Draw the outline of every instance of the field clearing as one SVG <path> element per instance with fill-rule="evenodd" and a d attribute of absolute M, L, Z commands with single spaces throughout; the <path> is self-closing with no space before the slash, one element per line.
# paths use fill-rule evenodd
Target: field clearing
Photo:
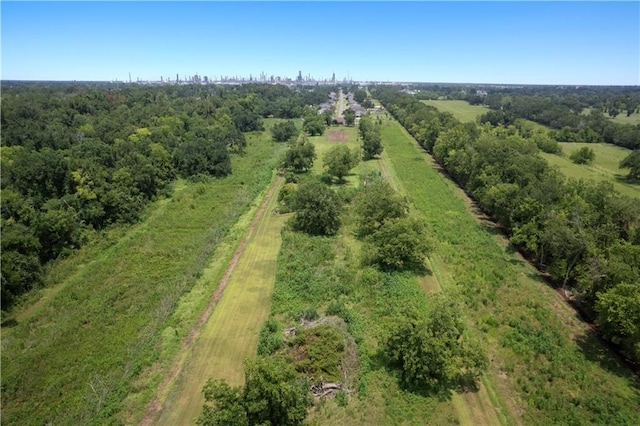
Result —
<path fill-rule="evenodd" d="M 614 118 L 610 118 L 612 121 L 617 123 L 635 125 L 640 124 L 640 112 L 635 112 L 630 115 L 631 116 L 627 116 L 626 112 L 622 112 L 622 113 L 618 115 Z"/>
<path fill-rule="evenodd" d="M 450 112 L 454 117 L 463 122 L 476 122 L 477 117 L 489 111 L 489 108 L 481 105 L 470 105 L 467 101 L 459 100 L 423 100 L 422 102 L 428 105 L 435 107 L 442 112 Z"/>
<path fill-rule="evenodd" d="M 556 166 L 568 177 L 580 179 L 592 179 L 598 181 L 607 181 L 611 182 L 616 190 L 625 195 L 640 198 L 640 185 L 627 182 L 625 179 L 628 173 L 628 169 L 619 169 L 618 166 L 621 160 L 625 158 L 631 151 L 625 148 L 610 144 L 600 143 L 560 143 L 563 150 L 563 155 L 540 153 L 551 165 Z M 596 157 L 594 163 L 589 165 L 581 165 L 573 163 L 569 158 L 572 153 L 583 147 L 587 147 L 594 150 Z"/>
<path fill-rule="evenodd" d="M 635 112 L 628 116 L 626 111 L 621 111 L 615 118 L 611 118 L 611 116 L 607 113 L 604 114 L 605 117 L 614 122 L 622 124 L 626 124 L 635 125 L 640 124 L 640 112 Z M 585 108 L 582 112 L 583 115 L 588 115 L 592 108 Z"/>
<path fill-rule="evenodd" d="M 201 413 L 204 400 L 201 392 L 208 378 L 223 379 L 233 386 L 242 385 L 244 381 L 243 364 L 244 360 L 255 356 L 259 332 L 269 313 L 271 294 L 275 279 L 276 261 L 281 242 L 280 230 L 288 216 L 273 214 L 277 203 L 277 193 L 282 184 L 282 179 L 278 178 L 272 187 L 273 191 L 265 201 L 265 206 L 259 218 L 231 276 L 226 290 L 190 351 L 185 368 L 165 402 L 160 418 L 148 424 L 168 425 L 189 424 Z"/>
<path fill-rule="evenodd" d="M 313 163 L 312 172 L 319 176 L 324 173 L 323 162 L 323 157 L 325 153 L 340 144 L 346 145 L 352 150 L 360 146 L 356 139 L 357 139 L 358 130 L 356 126 L 351 127 L 343 126 L 338 127 L 332 126 L 325 130 L 324 135 L 310 137 L 307 139 L 314 144 L 317 157 Z M 362 162 L 345 178 L 347 184 L 357 184 L 358 180 L 357 174 Z M 334 140 L 339 134 L 340 141 Z"/>
<path fill-rule="evenodd" d="M 640 394 L 637 381 L 631 372 L 621 365 L 616 355 L 600 344 L 588 325 L 580 321 L 576 314 L 542 278 L 539 273 L 509 246 L 508 242 L 500 243 L 496 240 L 505 239 L 495 228 L 475 219 L 472 207 L 460 190 L 432 167 L 432 159 L 418 147 L 416 142 L 394 121 L 383 128 L 383 141 L 398 175 L 412 195 L 412 201 L 426 216 L 438 245 L 431 258 L 434 271 L 445 293 L 456 292 L 467 302 L 469 323 L 474 325 L 474 333 L 483 340 L 491 362 L 490 367 L 483 379 L 489 399 L 500 408 L 501 423 L 548 424 L 586 423 L 631 424 L 640 409 Z M 439 270 L 443 264 L 446 268 L 446 274 Z"/>
<path fill-rule="evenodd" d="M 148 208 L 145 220 L 128 228 L 117 228 L 106 233 L 105 237 L 53 265 L 48 288 L 38 303 L 12 312 L 14 324 L 2 328 L 2 424 L 102 424 L 110 422 L 129 423 L 142 412 L 185 337 L 206 305 L 207 296 L 183 306 L 178 303 L 189 290 L 197 288 L 206 294 L 212 292 L 218 280 L 213 280 L 200 287 L 195 285 L 213 254 L 224 263 L 228 262 L 243 232 L 235 235 L 233 225 L 268 184 L 283 148 L 270 142 L 269 133 L 249 135 L 247 152 L 243 157 L 233 157 L 233 175 L 207 184 L 181 183 L 171 199 L 161 200 Z M 225 246 L 229 251 L 216 251 Z"/>

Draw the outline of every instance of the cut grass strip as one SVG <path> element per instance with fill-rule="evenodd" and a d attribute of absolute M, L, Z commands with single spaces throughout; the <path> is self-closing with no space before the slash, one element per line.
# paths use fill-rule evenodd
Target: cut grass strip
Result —
<path fill-rule="evenodd" d="M 232 272 L 225 292 L 205 325 L 186 362 L 187 367 L 183 371 L 169 397 L 158 420 L 148 423 L 163 425 L 190 424 L 200 414 L 204 400 L 201 392 L 208 378 L 224 379 L 233 386 L 243 384 L 243 360 L 255 356 L 259 331 L 269 312 L 271 295 L 275 279 L 276 261 L 281 242 L 280 231 L 287 216 L 273 214 L 277 201 L 277 193 L 283 181 L 279 177 L 264 201 L 264 207 L 258 211 L 250 238 L 237 259 L 237 265 Z"/>

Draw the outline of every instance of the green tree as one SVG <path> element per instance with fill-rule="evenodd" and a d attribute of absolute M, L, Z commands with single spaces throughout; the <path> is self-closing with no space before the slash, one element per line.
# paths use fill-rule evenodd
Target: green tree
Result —
<path fill-rule="evenodd" d="M 296 213 L 293 222 L 294 229 L 302 231 L 312 235 L 333 235 L 338 231 L 340 224 L 341 203 L 337 194 L 326 185 L 316 180 L 300 185 L 296 193 L 293 206 Z"/>
<path fill-rule="evenodd" d="M 620 345 L 625 352 L 632 358 L 636 360 L 640 360 L 640 281 L 633 284 L 623 283 L 617 285 L 606 292 L 598 294 L 598 299 L 595 305 L 596 311 L 598 315 L 596 321 L 604 335 L 614 343 Z"/>
<path fill-rule="evenodd" d="M 285 158 L 283 163 L 283 167 L 299 173 L 310 169 L 311 168 L 316 157 L 315 148 L 313 144 L 307 139 L 304 135 L 301 141 L 293 144 L 290 146 L 285 154 Z"/>
<path fill-rule="evenodd" d="M 371 263 L 379 265 L 384 270 L 393 270 L 420 269 L 424 268 L 424 261 L 431 248 L 426 233 L 426 228 L 423 222 L 415 218 L 409 217 L 387 218 L 375 233 L 370 235 L 367 240 L 368 244 L 368 251 L 367 260 Z"/>
<path fill-rule="evenodd" d="M 314 117 L 306 118 L 303 126 L 303 130 L 311 136 L 317 136 L 323 134 L 326 126 L 324 121 L 322 117 L 318 116 Z"/>
<path fill-rule="evenodd" d="M 288 120 L 283 122 L 277 123 L 272 127 L 271 131 L 273 139 L 277 142 L 285 142 L 290 140 L 298 134 L 298 131 L 293 121 Z"/>
<path fill-rule="evenodd" d="M 640 181 L 640 149 L 638 149 L 633 151 L 626 157 L 621 161 L 619 167 L 623 169 L 629 168 L 629 174 L 628 176 L 630 180 Z"/>
<path fill-rule="evenodd" d="M 369 115 L 366 115 L 361 118 L 359 125 L 359 133 L 362 143 L 363 158 L 366 160 L 373 158 L 381 153 L 383 149 L 382 144 L 380 125 L 376 124 Z"/>
<path fill-rule="evenodd" d="M 375 232 L 388 220 L 407 216 L 408 210 L 408 206 L 406 200 L 399 196 L 391 187 L 388 183 L 381 178 L 368 179 L 366 179 L 354 200 L 354 210 L 357 216 L 357 220 L 358 232 L 360 236 L 364 236 L 369 235 Z"/>
<path fill-rule="evenodd" d="M 570 159 L 577 164 L 588 164 L 592 163 L 595 159 L 595 153 L 592 148 L 587 147 L 583 147 L 578 150 L 574 152 L 570 155 Z"/>
<path fill-rule="evenodd" d="M 324 163 L 324 167 L 328 174 L 337 178 L 340 183 L 344 182 L 344 178 L 349 172 L 353 168 L 360 162 L 360 154 L 356 151 L 352 152 L 346 145 L 339 145 L 326 152 L 323 158 Z"/>
<path fill-rule="evenodd" d="M 462 385 L 474 384 L 488 364 L 487 358 L 479 344 L 468 336 L 460 307 L 452 301 L 440 295 L 434 298 L 428 315 L 412 312 L 395 326 L 385 346 L 385 351 L 393 366 L 401 369 L 404 385 L 436 392 Z"/>
<path fill-rule="evenodd" d="M 355 120 L 355 113 L 351 108 L 347 108 L 347 109 L 343 111 L 343 116 L 345 120 L 345 124 L 348 126 L 352 126 L 354 124 Z"/>
<path fill-rule="evenodd" d="M 354 91 L 354 98 L 356 101 L 357 102 L 361 104 L 365 101 L 367 97 L 367 93 L 365 90 L 361 89 L 358 89 Z"/>
<path fill-rule="evenodd" d="M 202 414 L 197 420 L 197 424 L 203 426 L 226 425 L 242 426 L 247 425 L 298 425 L 303 422 L 311 402 L 306 383 L 300 380 L 291 364 L 287 363 L 283 360 L 266 357 L 260 357 L 250 360 L 246 360 L 244 365 L 245 377 L 245 387 L 230 387 L 226 382 L 209 380 L 203 390 L 205 401 Z"/>
<path fill-rule="evenodd" d="M 177 170 L 185 177 L 194 176 L 198 174 L 206 174 L 217 177 L 225 176 L 231 173 L 231 163 L 228 151 L 225 144 L 208 141 L 202 138 L 188 140 L 184 142 L 179 146 L 174 155 L 174 162 Z"/>

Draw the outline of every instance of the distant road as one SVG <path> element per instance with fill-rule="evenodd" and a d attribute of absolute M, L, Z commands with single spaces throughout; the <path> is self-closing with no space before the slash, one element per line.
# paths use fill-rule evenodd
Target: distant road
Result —
<path fill-rule="evenodd" d="M 342 91 L 342 89 L 340 89 L 338 95 L 338 99 L 336 105 L 336 110 L 335 117 L 338 118 L 343 117 L 344 105 L 344 95 Z"/>

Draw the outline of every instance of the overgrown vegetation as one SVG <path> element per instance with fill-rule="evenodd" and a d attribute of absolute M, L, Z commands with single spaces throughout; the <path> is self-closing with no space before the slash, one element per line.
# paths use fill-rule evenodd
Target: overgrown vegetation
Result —
<path fill-rule="evenodd" d="M 432 149 L 434 157 L 460 185 L 466 188 L 478 201 L 509 233 L 512 242 L 547 271 L 558 285 L 571 289 L 580 295 L 580 304 L 598 320 L 604 311 L 596 307 L 596 301 L 618 285 L 631 282 L 636 292 L 640 293 L 640 271 L 631 254 L 640 248 L 640 201 L 617 194 L 610 184 L 566 180 L 537 155 L 537 146 L 514 128 L 478 127 L 471 123 L 461 124 L 450 120 L 439 132 Z M 388 91 L 380 95 L 388 107 L 408 129 L 412 129 L 420 141 L 421 129 L 440 124 L 438 117 L 423 104 L 410 97 Z M 634 349 L 638 343 L 633 336 L 621 334 L 616 340 L 625 340 L 621 348 L 629 358 L 640 361 L 640 353 Z M 621 303 L 628 302 L 621 309 L 631 313 L 635 308 L 630 298 L 616 299 Z M 622 276 L 616 272 L 618 264 L 632 265 Z M 618 250 L 619 246 L 630 247 L 630 250 Z M 593 152 L 587 147 L 585 156 Z"/>
<path fill-rule="evenodd" d="M 499 397 L 504 399 L 514 415 L 525 423 L 591 423 L 632 424 L 640 403 L 637 392 L 637 383 L 631 371 L 621 364 L 618 357 L 600 344 L 589 327 L 575 319 L 575 314 L 558 305 L 557 296 L 529 266 L 512 254 L 512 250 L 497 243 L 492 235 L 496 231 L 490 226 L 479 226 L 466 210 L 463 201 L 453 196 L 455 188 L 433 169 L 421 150 L 413 146 L 411 140 L 399 126 L 392 122 L 383 127 L 383 140 L 388 141 L 385 147 L 399 177 L 407 188 L 417 209 L 424 212 L 437 245 L 431 258 L 445 292 L 461 292 L 469 315 L 482 333 L 484 346 L 490 358 L 490 381 L 500 388 Z M 390 102 L 387 107 L 405 121 L 412 116 L 403 109 L 394 110 Z M 617 201 L 623 200 L 608 190 L 607 194 Z M 414 117 L 424 114 L 416 107 Z M 541 192 L 549 191 L 546 186 L 541 186 Z M 518 160 L 512 158 L 508 165 Z M 506 149 L 511 145 L 501 144 Z M 408 96 L 404 101 L 411 103 Z M 505 172 L 512 172 L 505 166 Z"/>
<path fill-rule="evenodd" d="M 205 183 L 180 182 L 171 199 L 159 200 L 145 210 L 145 221 L 128 228 L 112 228 L 101 238 L 96 238 L 85 247 L 51 264 L 45 288 L 26 303 L 3 317 L 2 340 L 2 424 L 44 424 L 48 422 L 68 424 L 128 423 L 123 414 L 134 403 L 140 413 L 161 379 L 152 365 L 165 367 L 193 325 L 206 303 L 206 297 L 178 312 L 174 312 L 179 301 L 195 284 L 214 254 L 226 263 L 233 253 L 216 250 L 225 237 L 238 238 L 228 233 L 254 199 L 270 182 L 284 147 L 272 143 L 268 134 L 249 134 L 245 156 L 232 158 L 234 173 L 226 178 Z M 218 276 L 207 287 L 211 292 Z"/>

